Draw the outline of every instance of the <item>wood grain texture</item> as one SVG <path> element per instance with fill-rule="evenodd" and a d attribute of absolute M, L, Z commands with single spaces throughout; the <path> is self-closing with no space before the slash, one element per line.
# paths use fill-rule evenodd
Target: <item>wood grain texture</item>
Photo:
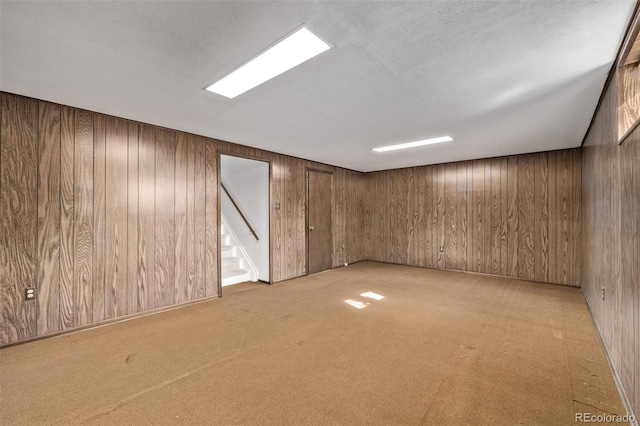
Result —
<path fill-rule="evenodd" d="M 94 236 L 94 139 L 93 114 L 89 112 L 80 110 L 71 110 L 75 114 L 74 145 L 75 150 L 74 167 L 74 206 L 73 210 L 74 238 L 74 251 L 73 296 L 68 303 L 63 305 L 67 313 L 62 315 L 63 318 L 73 315 L 73 321 L 69 321 L 68 327 L 72 327 L 74 323 L 83 324 L 88 324 L 92 323 L 93 297 L 93 248 L 95 243 Z"/>
<path fill-rule="evenodd" d="M 368 251 L 371 260 L 395 263 L 405 263 L 405 259 L 417 259 L 415 265 L 478 272 L 578 286 L 580 283 L 580 264 L 575 255 L 579 250 L 580 220 L 580 192 L 579 181 L 573 177 L 579 174 L 581 159 L 579 149 L 546 153 L 532 154 L 370 173 L 366 177 L 368 212 L 365 221 L 367 230 L 371 235 Z M 417 232 L 418 244 L 399 244 L 404 235 L 410 235 Z M 559 274 L 550 274 L 553 255 L 558 255 Z M 406 184 L 408 175 L 417 181 L 415 192 Z M 416 207 L 418 230 L 412 230 Z M 445 247 L 444 253 L 438 252 L 441 245 Z"/>
<path fill-rule="evenodd" d="M 517 276 L 518 266 L 518 255 L 519 249 L 518 245 L 519 237 L 518 214 L 518 156 L 511 156 L 507 158 L 507 217 L 506 221 L 507 227 L 507 275 L 513 277 Z"/>
<path fill-rule="evenodd" d="M 438 246 L 445 246 L 445 231 L 446 227 L 445 222 L 445 165 L 435 165 L 436 169 L 434 178 L 435 188 L 435 209 L 436 231 L 436 235 L 435 239 Z M 446 268 L 445 257 L 445 253 L 437 249 L 435 259 L 435 266 L 438 268 Z M 388 173 L 392 178 L 392 171 Z"/>
<path fill-rule="evenodd" d="M 60 180 L 60 120 L 61 108 L 57 105 L 41 102 L 39 106 L 38 170 L 38 223 L 37 227 L 38 233 L 38 273 L 37 289 L 38 316 L 37 330 L 40 335 L 46 334 L 60 330 L 60 226 L 61 201 Z"/>
<path fill-rule="evenodd" d="M 575 260 L 576 254 L 581 257 L 583 291 L 615 370 L 620 378 L 624 391 L 637 417 L 640 413 L 640 287 L 640 200 L 640 129 L 636 128 L 619 146 L 616 117 L 618 86 L 618 77 L 611 80 L 582 149 L 582 172 L 580 176 L 574 168 L 569 172 L 573 185 L 581 185 L 580 210 L 576 211 L 574 204 L 569 211 L 572 221 L 581 220 L 583 226 L 561 231 L 582 239 L 583 243 L 571 255 Z M 628 94 L 634 96 L 639 95 L 640 89 L 627 86 Z M 558 267 L 559 275 L 564 271 Z M 604 301 L 602 295 L 603 287 L 605 294 Z"/>
<path fill-rule="evenodd" d="M 74 286 L 74 270 L 75 266 L 74 245 L 75 240 L 74 233 L 75 190 L 74 186 L 75 160 L 75 113 L 72 108 L 62 107 L 61 142 L 61 162 L 60 173 L 61 177 L 60 194 L 60 276 L 62 323 L 62 329 L 68 329 L 81 322 L 74 308 L 81 306 L 76 303 L 76 290 Z"/>
<path fill-rule="evenodd" d="M 518 277 L 528 279 L 535 279 L 535 232 L 534 221 L 535 191 L 534 158 L 532 155 L 525 155 L 520 157 L 518 171 L 518 194 L 519 200 L 518 221 L 519 225 L 518 258 Z"/>
<path fill-rule="evenodd" d="M 138 230 L 139 220 L 139 210 L 138 206 L 139 188 L 139 127 L 138 123 L 128 122 L 127 141 L 128 147 L 127 182 L 127 263 L 127 314 L 139 313 L 140 307 L 138 303 L 139 263 L 139 234 Z"/>
<path fill-rule="evenodd" d="M 175 167 L 176 145 L 176 133 L 165 129 L 156 128 L 155 136 L 156 140 L 156 171 L 155 194 L 156 209 L 155 218 L 155 262 L 154 301 L 156 309 L 174 304 L 175 290 L 175 217 L 174 213 L 175 197 Z"/>
<path fill-rule="evenodd" d="M 407 169 L 407 208 L 406 212 L 407 218 L 407 241 L 406 246 L 407 258 L 405 263 L 409 265 L 417 265 L 418 263 L 417 259 L 418 255 L 417 244 L 417 230 L 418 206 L 416 198 L 417 193 L 416 174 L 416 168 L 415 167 Z"/>
<path fill-rule="evenodd" d="M 445 268 L 450 269 L 458 269 L 458 253 L 457 246 L 458 242 L 457 237 L 457 212 L 458 208 L 457 187 L 457 172 L 456 163 L 450 163 L 445 165 L 445 169 L 444 204 L 444 243 L 445 249 L 444 253 L 445 263 Z"/>
<path fill-rule="evenodd" d="M 485 210 L 485 184 L 484 173 L 485 175 L 484 164 L 482 161 L 477 160 L 473 162 L 473 205 L 474 219 L 471 230 L 475 235 L 474 260 L 474 269 L 471 271 L 480 272 L 486 271 L 485 252 L 485 236 L 487 225 L 484 214 Z"/>
<path fill-rule="evenodd" d="M 197 295 L 195 281 L 196 259 L 196 244 L 195 221 L 195 148 L 196 138 L 188 134 L 187 143 L 186 159 L 187 165 L 187 178 L 186 198 L 187 202 L 186 207 L 186 243 L 187 247 L 186 260 L 186 284 L 185 288 L 186 296 L 186 300 L 192 301 L 196 299 Z"/>
<path fill-rule="evenodd" d="M 618 68 L 618 80 L 621 84 L 618 90 L 619 95 L 618 100 L 618 110 L 617 114 L 618 120 L 618 137 L 622 138 L 628 131 L 630 131 L 638 119 L 640 119 L 640 63 L 637 62 Z"/>
<path fill-rule="evenodd" d="M 499 165 L 500 171 L 499 175 L 501 196 L 499 200 L 499 207 L 501 214 L 501 219 L 499 225 L 499 238 L 498 243 L 500 247 L 500 260 L 499 275 L 507 276 L 508 272 L 508 259 L 507 236 L 508 208 L 508 183 L 507 179 L 508 167 L 508 157 L 501 157 Z"/>
<path fill-rule="evenodd" d="M 188 251 L 187 242 L 187 208 L 188 162 L 188 135 L 179 131 L 177 135 L 175 162 L 175 202 L 174 206 L 175 222 L 175 293 L 174 297 L 175 303 L 185 303 L 188 299 L 188 276 L 187 255 Z"/>
<path fill-rule="evenodd" d="M 542 153 L 534 158 L 535 191 L 534 198 L 536 201 L 534 208 L 534 214 L 535 238 L 534 242 L 535 252 L 535 269 L 534 274 L 537 281 L 549 281 L 549 237 L 548 192 L 548 157 L 546 153 Z"/>
<path fill-rule="evenodd" d="M 468 270 L 468 249 L 467 245 L 468 225 L 468 220 L 467 216 L 468 208 L 467 174 L 470 170 L 468 162 L 458 162 L 456 170 L 456 176 L 457 188 L 456 186 L 457 198 L 456 204 L 457 208 L 457 238 L 458 248 L 457 246 L 458 269 L 463 270 Z"/>
<path fill-rule="evenodd" d="M 140 313 L 155 308 L 155 219 L 156 209 L 155 186 L 155 160 L 156 156 L 155 135 L 155 130 L 152 126 L 141 125 L 139 131 L 139 144 L 138 149 L 139 153 L 138 202 L 138 271 L 137 294 L 137 308 Z"/>
<path fill-rule="evenodd" d="M 106 256 L 106 138 L 106 117 L 96 113 L 94 117 L 94 136 L 93 140 L 94 150 L 94 173 L 93 180 L 94 186 L 93 190 L 94 216 L 93 273 L 92 292 L 92 306 L 91 315 L 93 324 L 105 320 L 105 278 Z M 80 326 L 81 322 L 76 322 L 74 326 Z"/>
<path fill-rule="evenodd" d="M 205 293 L 207 297 L 217 296 L 220 295 L 220 273 L 218 269 L 218 234 L 220 227 L 218 220 L 218 171 L 216 147 L 212 141 L 208 141 L 205 145 L 205 196 L 206 207 L 205 224 L 206 228 L 205 267 Z"/>
<path fill-rule="evenodd" d="M 37 241 L 38 203 L 37 198 L 39 117 L 37 101 L 30 99 L 1 94 L 0 165 L 0 217 L 2 217 L 0 232 L 0 286 L 0 344 L 6 344 L 34 337 L 37 329 L 37 304 L 33 301 L 24 301 L 24 288 L 35 287 L 37 278 Z"/>
<path fill-rule="evenodd" d="M 559 232 L 559 225 L 558 220 L 559 218 L 557 197 L 557 184 L 548 182 L 548 194 L 549 226 L 549 280 L 556 280 L 558 275 L 557 273 L 559 261 L 559 250 L 557 237 Z M 548 152 L 548 167 L 550 175 L 556 176 L 562 172 L 558 169 L 557 152 Z"/>
<path fill-rule="evenodd" d="M 106 249 L 105 262 L 105 318 L 110 319 L 128 314 L 128 281 L 127 270 L 128 266 L 127 257 L 128 240 L 127 231 L 128 166 L 128 127 L 126 121 L 107 116 L 106 127 L 106 163 L 105 167 L 106 189 L 105 245 Z"/>
<path fill-rule="evenodd" d="M 194 292 L 195 298 L 198 299 L 206 297 L 206 268 L 205 264 L 206 254 L 206 221 L 205 223 L 207 205 L 205 196 L 206 192 L 206 169 L 205 164 L 206 160 L 205 155 L 206 150 L 204 138 L 198 138 L 194 143 L 194 154 L 195 158 L 194 171 L 194 182 L 195 198 L 194 212 L 195 244 L 194 251 L 195 255 L 194 282 L 195 287 Z"/>
<path fill-rule="evenodd" d="M 501 273 L 501 247 L 502 209 L 501 200 L 502 198 L 500 180 L 500 162 L 501 158 L 495 158 L 490 160 L 490 168 L 489 172 L 490 180 L 490 220 L 491 256 L 490 273 L 497 275 Z"/>

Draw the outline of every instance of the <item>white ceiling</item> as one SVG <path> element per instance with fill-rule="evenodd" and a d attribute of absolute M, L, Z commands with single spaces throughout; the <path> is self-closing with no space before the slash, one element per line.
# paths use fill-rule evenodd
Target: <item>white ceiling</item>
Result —
<path fill-rule="evenodd" d="M 358 170 L 368 171 L 580 146 L 633 8 L 633 0 L 617 1 L 522 1 L 304 2 L 181 1 L 173 2 L 0 2 L 0 90 L 7 91 Z M 304 23 L 336 48 L 232 100 L 201 90 Z M 441 136 L 452 135 L 454 142 L 383 154 L 371 152 L 372 147 Z"/>

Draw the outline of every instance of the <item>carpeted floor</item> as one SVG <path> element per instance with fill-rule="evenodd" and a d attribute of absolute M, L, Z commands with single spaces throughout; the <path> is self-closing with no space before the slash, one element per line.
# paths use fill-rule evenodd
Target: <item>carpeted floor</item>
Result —
<path fill-rule="evenodd" d="M 625 413 L 580 289 L 502 278 L 365 262 L 351 266 L 269 286 L 261 284 L 243 284 L 224 288 L 224 298 L 114 324 L 7 348 L 0 351 L 0 421 L 1 425 L 36 424 L 284 424 L 307 425 L 342 424 L 392 424 L 557 425 L 574 424 L 574 413 Z M 385 297 L 380 301 L 359 296 L 369 290 Z M 345 303 L 348 299 L 366 303 L 362 310 Z"/>

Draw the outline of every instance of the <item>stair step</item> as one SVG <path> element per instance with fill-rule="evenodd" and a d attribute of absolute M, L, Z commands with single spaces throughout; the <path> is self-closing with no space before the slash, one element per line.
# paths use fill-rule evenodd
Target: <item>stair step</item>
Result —
<path fill-rule="evenodd" d="M 248 274 L 249 271 L 245 269 L 228 269 L 222 271 L 222 278 L 228 278 L 241 275 Z"/>
<path fill-rule="evenodd" d="M 222 257 L 223 260 L 232 257 L 234 257 L 236 253 L 236 246 L 230 245 L 223 245 L 221 249 L 221 253 Z"/>
<path fill-rule="evenodd" d="M 223 268 L 228 265 L 231 265 L 238 264 L 243 258 L 235 256 L 228 256 L 222 258 L 222 264 Z"/>

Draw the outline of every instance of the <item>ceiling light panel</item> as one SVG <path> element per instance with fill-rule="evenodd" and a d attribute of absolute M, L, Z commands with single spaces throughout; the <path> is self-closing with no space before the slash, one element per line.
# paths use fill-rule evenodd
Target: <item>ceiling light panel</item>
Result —
<path fill-rule="evenodd" d="M 229 98 L 233 98 L 275 77 L 316 56 L 332 47 L 305 27 L 301 28 L 282 40 L 220 80 L 205 89 Z"/>
<path fill-rule="evenodd" d="M 384 152 L 403 149 L 411 148 L 420 146 L 440 143 L 454 141 L 450 136 L 445 136 L 443 137 L 433 138 L 424 140 L 394 145 L 376 148 L 373 148 L 373 151 L 380 152 Z"/>

